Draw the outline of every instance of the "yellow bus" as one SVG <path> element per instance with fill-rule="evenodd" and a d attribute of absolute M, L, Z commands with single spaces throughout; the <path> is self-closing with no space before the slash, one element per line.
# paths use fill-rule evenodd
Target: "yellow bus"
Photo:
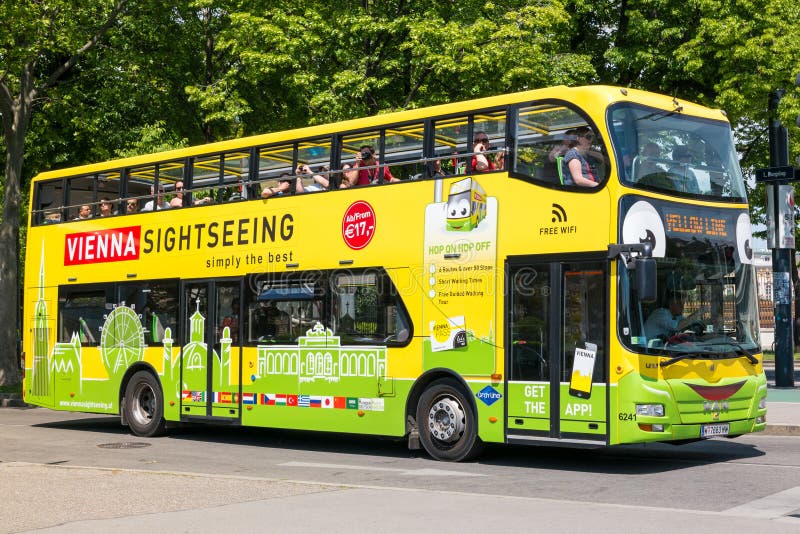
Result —
<path fill-rule="evenodd" d="M 24 292 L 24 391 L 26 402 L 58 410 L 117 414 L 136 436 L 160 435 L 170 424 L 194 422 L 394 436 L 440 460 L 457 461 L 477 455 L 483 443 L 545 444 L 592 448 L 625 443 L 683 442 L 764 430 L 766 383 L 761 360 L 750 223 L 744 183 L 724 112 L 625 87 L 548 88 L 281 132 L 43 173 L 32 179 Z M 470 225 L 455 232 L 447 205 L 464 190 L 482 198 L 470 207 Z M 494 162 L 486 172 L 472 172 L 476 134 L 489 138 L 480 151 Z M 344 173 L 357 173 L 360 185 L 340 189 Z M 361 157 L 365 146 L 376 159 Z"/>

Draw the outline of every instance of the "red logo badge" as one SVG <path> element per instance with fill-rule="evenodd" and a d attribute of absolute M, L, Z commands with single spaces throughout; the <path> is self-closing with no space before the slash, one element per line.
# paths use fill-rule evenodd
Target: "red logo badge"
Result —
<path fill-rule="evenodd" d="M 135 260 L 139 258 L 139 242 L 141 229 L 139 226 L 89 232 L 67 234 L 65 238 L 64 261 L 64 266 L 120 261 Z"/>
<path fill-rule="evenodd" d="M 342 223 L 342 233 L 344 241 L 351 249 L 358 250 L 362 249 L 368 245 L 374 234 L 376 226 L 376 220 L 375 213 L 371 205 L 364 201 L 357 201 L 348 207 L 344 215 Z"/>

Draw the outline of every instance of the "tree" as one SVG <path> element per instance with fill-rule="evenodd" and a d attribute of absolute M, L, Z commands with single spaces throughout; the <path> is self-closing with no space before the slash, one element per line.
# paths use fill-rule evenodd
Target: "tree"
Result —
<path fill-rule="evenodd" d="M 78 8 L 71 1 L 0 3 L 0 19 L 15 22 L 5 25 L 0 36 L 0 54 L 4 60 L 4 67 L 0 74 L 0 111 L 2 115 L 3 139 L 5 146 L 5 172 L 3 186 L 2 222 L 0 222 L 0 294 L 5 296 L 0 301 L 0 344 L 4 349 L 0 354 L 0 385 L 19 383 L 18 360 L 18 328 L 20 305 L 19 298 L 9 297 L 19 295 L 18 260 L 21 193 L 20 189 L 26 137 L 36 106 L 52 87 L 62 80 L 87 52 L 96 47 L 127 6 L 127 0 L 117 0 L 113 5 L 102 1 L 84 3 Z"/>

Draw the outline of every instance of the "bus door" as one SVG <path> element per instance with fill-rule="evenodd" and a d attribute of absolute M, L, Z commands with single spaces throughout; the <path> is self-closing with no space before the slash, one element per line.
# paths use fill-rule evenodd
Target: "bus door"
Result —
<path fill-rule="evenodd" d="M 241 281 L 212 281 L 189 281 L 183 284 L 181 304 L 181 348 L 181 413 L 183 417 L 189 417 L 240 420 L 241 397 L 240 384 L 241 353 L 240 342 L 240 320 Z"/>
<path fill-rule="evenodd" d="M 507 428 L 508 442 L 560 441 L 579 446 L 604 445 L 607 441 L 607 279 L 607 261 L 600 257 L 589 258 L 584 259 L 543 261 L 538 258 L 509 258 L 506 269 L 508 307 L 506 312 Z"/>

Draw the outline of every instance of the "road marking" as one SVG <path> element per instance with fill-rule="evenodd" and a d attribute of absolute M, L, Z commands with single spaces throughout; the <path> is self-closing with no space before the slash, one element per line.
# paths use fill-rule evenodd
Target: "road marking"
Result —
<path fill-rule="evenodd" d="M 278 465 L 284 467 L 301 467 L 310 468 L 333 469 L 355 470 L 364 471 L 376 471 L 391 472 L 406 476 L 451 476 L 474 477 L 484 477 L 488 475 L 482 474 L 472 473 L 439 469 L 432 468 L 412 469 L 361 466 L 345 464 L 315 463 L 309 462 L 287 462 Z"/>
<path fill-rule="evenodd" d="M 732 515 L 762 518 L 778 518 L 794 512 L 800 509 L 800 486 L 785 490 L 763 498 L 754 500 L 745 504 L 725 510 L 723 513 Z"/>

